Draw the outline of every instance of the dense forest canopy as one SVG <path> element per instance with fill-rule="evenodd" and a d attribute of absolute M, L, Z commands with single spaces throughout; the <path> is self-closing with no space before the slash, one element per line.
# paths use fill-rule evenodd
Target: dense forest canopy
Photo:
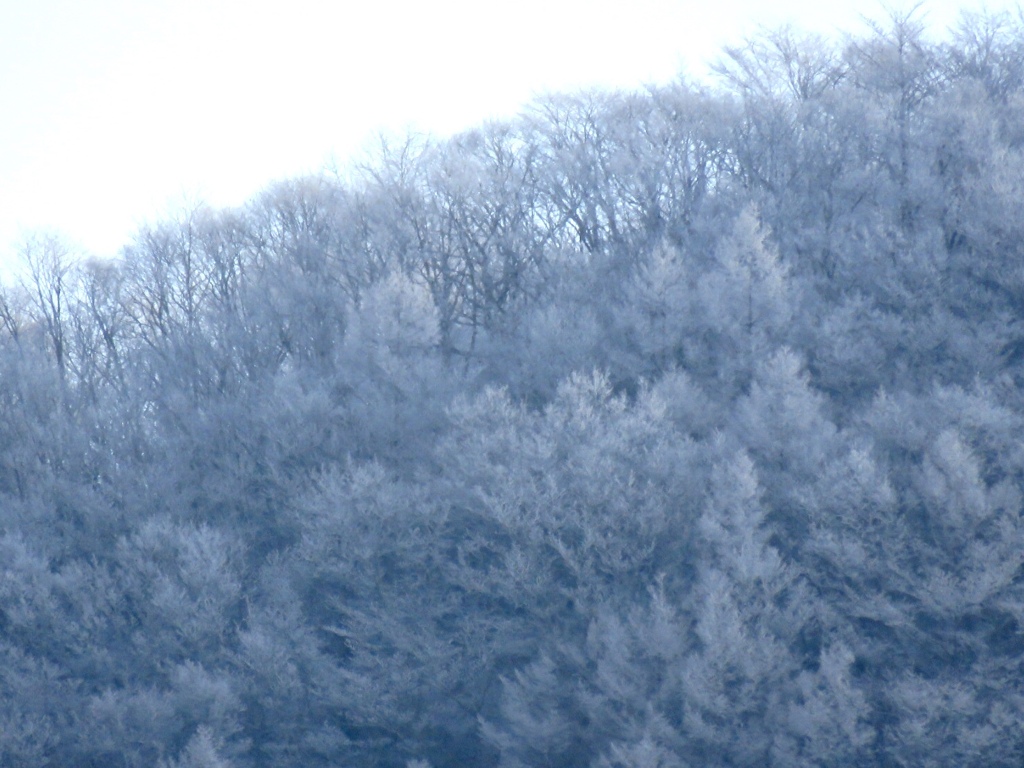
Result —
<path fill-rule="evenodd" d="M 1024 749 L 1024 16 L 970 16 L 943 42 L 928 39 L 916 13 L 898 14 L 841 45 L 780 29 L 723 52 L 713 84 L 682 82 L 635 93 L 590 92 L 541 98 L 518 118 L 446 138 L 383 142 L 376 158 L 350 173 L 276 183 L 238 211 L 197 207 L 138 231 L 115 262 L 82 259 L 57 235 L 41 233 L 24 241 L 25 277 L 0 293 L 0 764 L 13 767 L 504 766 L 675 768 L 686 766 L 1020 766 Z"/>

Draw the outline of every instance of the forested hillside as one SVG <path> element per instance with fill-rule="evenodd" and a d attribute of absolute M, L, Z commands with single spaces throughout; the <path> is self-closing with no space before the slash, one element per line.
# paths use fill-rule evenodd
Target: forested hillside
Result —
<path fill-rule="evenodd" d="M 442 140 L 385 141 L 373 160 L 343 173 L 274 184 L 239 211 L 196 207 L 139 231 L 115 262 L 83 259 L 56 234 L 25 241 L 25 276 L 0 291 L 0 766 L 107 768 L 315 768 L 319 766 L 625 768 L 844 766 L 1021 766 L 1024 740 L 1024 18 L 972 17 L 941 42 L 926 36 L 916 14 L 899 15 L 840 45 L 779 30 L 724 52 L 713 83 L 542 97 L 518 118 Z"/>

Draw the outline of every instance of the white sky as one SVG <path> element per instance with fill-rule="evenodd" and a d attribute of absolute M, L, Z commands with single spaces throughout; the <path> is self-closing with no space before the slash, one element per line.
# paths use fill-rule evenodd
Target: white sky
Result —
<path fill-rule="evenodd" d="M 534 94 L 593 86 L 626 87 L 669 81 L 685 69 L 698 77 L 723 44 L 738 42 L 758 26 L 788 23 L 812 31 L 861 31 L 859 11 L 879 16 L 881 6 L 848 0 L 520 0 L 514 3 L 480 0 L 333 0 L 0 0 L 0 277 L 11 268 L 15 242 L 32 228 L 58 228 L 91 254 L 112 256 L 142 222 L 156 220 L 188 199 L 198 198 L 218 206 L 239 205 L 273 180 L 316 171 L 333 158 L 343 165 L 379 130 L 393 132 L 413 128 L 443 135 L 491 118 L 514 115 Z M 933 0 L 925 6 L 932 24 L 948 27 L 963 4 Z"/>

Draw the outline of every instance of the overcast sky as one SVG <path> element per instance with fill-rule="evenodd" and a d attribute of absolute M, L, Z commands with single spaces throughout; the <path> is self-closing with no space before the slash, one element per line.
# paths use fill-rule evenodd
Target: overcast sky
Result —
<path fill-rule="evenodd" d="M 671 80 L 684 70 L 699 78 L 722 44 L 737 42 L 760 26 L 787 24 L 818 32 L 862 30 L 859 12 L 880 16 L 880 5 L 866 6 L 863 0 L 595 0 L 419 0 L 288 0 L 0 0 L 0 274 L 9 267 L 14 244 L 28 229 L 57 228 L 94 255 L 114 255 L 137 227 L 196 197 L 221 207 L 240 204 L 273 180 L 316 171 L 333 158 L 343 165 L 379 130 L 394 132 L 412 128 L 443 135 L 494 117 L 513 116 L 533 94 L 595 86 L 627 88 Z M 962 4 L 933 1 L 924 6 L 935 27 L 949 26 Z"/>

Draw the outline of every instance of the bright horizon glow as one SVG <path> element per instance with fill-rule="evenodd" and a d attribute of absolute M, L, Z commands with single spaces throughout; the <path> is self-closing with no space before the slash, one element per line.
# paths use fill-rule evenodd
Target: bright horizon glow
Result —
<path fill-rule="evenodd" d="M 219 208 L 241 205 L 274 181 L 320 171 L 332 161 L 342 168 L 363 150 L 377 132 L 392 134 L 412 130 L 443 136 L 495 119 L 515 117 L 536 95 L 590 88 L 629 89 L 669 82 L 683 74 L 700 81 L 724 44 L 737 44 L 761 27 L 793 26 L 796 30 L 826 34 L 863 32 L 863 2 L 778 0 L 769 5 L 755 0 L 634 0 L 629 4 L 604 0 L 520 0 L 516 3 L 482 3 L 469 0 L 379 0 L 376 4 L 295 0 L 288 4 L 231 0 L 0 0 L 0 210 L 0 278 L 11 271 L 17 239 L 36 229 L 57 229 L 90 255 L 114 256 L 142 224 L 160 220 L 188 200 L 201 200 Z M 932 31 L 942 31 L 954 23 L 963 4 L 933 1 L 922 7 Z M 868 13 L 882 16 L 880 4 Z"/>

